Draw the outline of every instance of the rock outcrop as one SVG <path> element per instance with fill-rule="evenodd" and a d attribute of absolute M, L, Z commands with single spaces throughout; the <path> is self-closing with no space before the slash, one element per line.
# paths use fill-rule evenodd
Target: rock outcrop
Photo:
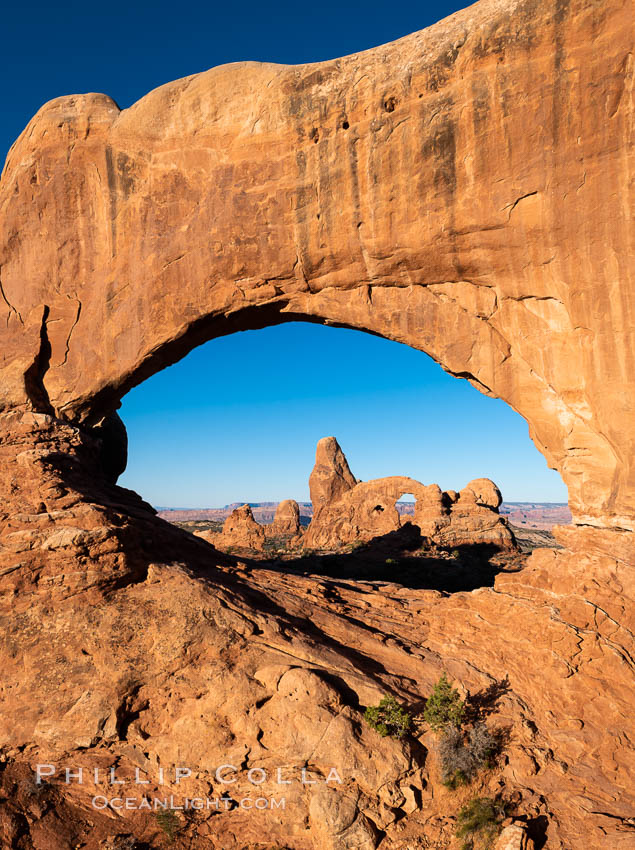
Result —
<path fill-rule="evenodd" d="M 296 537 L 302 532 L 302 527 L 300 521 L 300 510 L 297 501 L 290 499 L 279 502 L 277 507 L 273 522 L 265 531 L 271 536 Z"/>
<path fill-rule="evenodd" d="M 251 508 L 248 504 L 244 504 L 233 511 L 224 523 L 221 538 L 223 548 L 236 546 L 258 550 L 263 548 L 265 541 L 265 529 L 254 518 Z"/>
<path fill-rule="evenodd" d="M 526 827 L 522 824 L 511 824 L 504 827 L 495 844 L 495 850 L 534 850 L 534 843 L 528 835 Z"/>
<path fill-rule="evenodd" d="M 631 143 L 632 28 L 628 6 L 622 1 L 483 0 L 432 27 L 371 51 L 323 63 L 288 67 L 263 63 L 235 63 L 166 84 L 122 112 L 106 94 L 61 97 L 43 106 L 9 152 L 0 187 L 0 260 L 3 314 L 0 407 L 25 405 L 91 426 L 113 412 L 124 392 L 207 339 L 230 332 L 302 318 L 366 330 L 426 351 L 450 373 L 466 378 L 485 393 L 502 398 L 527 419 L 533 441 L 567 483 L 575 523 L 633 531 L 635 512 L 633 413 L 629 387 L 635 370 L 631 289 L 628 153 Z"/>
<path fill-rule="evenodd" d="M 32 836 L 35 848 L 56 846 L 50 836 L 86 837 L 87 848 L 114 823 L 91 808 L 92 786 L 54 782 L 48 790 L 41 816 L 34 818 L 33 767 L 36 763 L 81 766 L 91 775 L 95 765 L 152 780 L 148 793 L 223 794 L 210 769 L 229 762 L 241 769 L 231 798 L 247 796 L 252 788 L 245 772 L 253 767 L 274 768 L 261 795 L 279 795 L 275 769 L 303 763 L 307 753 L 322 783 L 332 765 L 349 771 L 327 822 L 339 825 L 338 812 L 355 801 L 351 824 L 369 822 L 385 834 L 379 850 L 402 850 L 406 835 L 450 846 L 457 801 L 440 786 L 434 762 L 435 740 L 426 733 L 409 752 L 392 740 L 370 737 L 358 707 L 377 703 L 384 693 L 395 693 L 407 704 L 420 705 L 443 670 L 475 696 L 475 705 L 496 705 L 487 722 L 507 729 L 504 760 L 481 793 L 489 797 L 503 789 L 518 800 L 517 813 L 547 827 L 547 850 L 581 850 L 591 845 L 630 849 L 633 804 L 631 731 L 634 585 L 629 564 L 617 553 L 580 552 L 536 550 L 521 573 L 497 575 L 495 587 L 453 594 L 260 570 L 245 571 L 237 560 L 214 551 L 208 544 L 158 519 L 137 496 L 110 483 L 101 470 L 99 441 L 91 434 L 47 415 L 15 412 L 0 415 L 0 484 L 3 489 L 0 541 L 0 626 L 7 639 L 1 646 L 0 748 L 15 814 L 6 829 Z M 298 850 L 322 849 L 326 827 L 306 829 L 303 818 L 329 800 L 299 781 L 285 808 L 256 819 L 240 812 L 197 818 L 184 835 L 239 850 L 262 839 Z M 147 842 L 158 840 L 156 819 L 129 810 L 117 827 Z M 185 786 L 156 786 L 157 767 L 191 767 L 194 779 Z M 290 668 L 312 678 L 295 684 L 281 676 Z M 87 808 L 93 827 L 82 833 Z"/>
<path fill-rule="evenodd" d="M 193 770 L 191 792 L 224 792 L 209 768 L 230 762 L 239 768 L 236 798 L 249 789 L 245 769 L 311 763 L 322 778 L 333 757 L 350 770 L 340 797 L 313 802 L 310 786 L 289 791 L 289 807 L 255 817 L 241 810 L 197 815 L 179 843 L 239 848 L 265 842 L 309 850 L 332 838 L 304 821 L 314 811 L 335 829 L 377 830 L 382 850 L 402 850 L 405 841 L 450 846 L 456 804 L 435 779 L 433 743 L 424 735 L 407 746 L 369 736 L 358 709 L 390 692 L 419 705 L 443 669 L 480 699 L 499 692 L 496 722 L 508 730 L 505 758 L 486 795 L 503 783 L 548 850 L 633 847 L 633 748 L 635 453 L 632 394 L 635 357 L 631 254 L 632 13 L 624 0 L 483 0 L 432 27 L 371 51 L 309 66 L 235 63 L 165 85 L 123 111 L 105 94 L 67 96 L 45 104 L 12 147 L 0 180 L 0 620 L 0 732 L 3 841 L 41 848 L 93 847 L 108 827 L 157 844 L 156 818 L 126 810 L 115 820 L 91 807 L 92 786 L 53 782 L 41 798 L 29 781 L 35 763 L 147 771 L 184 764 Z M 142 499 L 112 483 L 124 460 L 124 436 L 111 418 L 126 391 L 209 338 L 289 320 L 306 320 L 360 329 L 425 350 L 449 372 L 506 401 L 528 421 L 531 438 L 568 485 L 573 525 L 554 529 L 563 550 L 536 550 L 521 573 L 497 575 L 494 587 L 456 594 L 242 569 L 239 562 L 158 519 Z M 272 673 L 275 666 L 301 670 L 302 685 Z"/>
<path fill-rule="evenodd" d="M 357 481 L 351 472 L 346 458 L 335 438 L 331 436 L 320 439 L 317 445 L 315 463 L 309 478 L 309 491 L 314 514 L 324 506 L 330 504 L 356 485 Z"/>
<path fill-rule="evenodd" d="M 303 545 L 310 548 L 330 548 L 349 543 L 366 542 L 394 532 L 408 523 L 418 527 L 422 535 L 439 545 L 452 547 L 464 545 L 489 544 L 501 548 L 515 548 L 515 539 L 506 522 L 497 512 L 502 500 L 500 492 L 490 479 L 477 479 L 470 482 L 458 495 L 455 491 L 444 492 L 435 484 L 426 486 L 409 477 L 397 476 L 356 483 L 344 454 L 334 436 L 318 441 L 315 466 L 310 477 L 311 497 L 319 500 L 314 505 L 314 516 L 303 539 Z M 412 494 L 416 499 L 413 516 L 400 516 L 396 507 L 397 502 L 404 494 Z"/>

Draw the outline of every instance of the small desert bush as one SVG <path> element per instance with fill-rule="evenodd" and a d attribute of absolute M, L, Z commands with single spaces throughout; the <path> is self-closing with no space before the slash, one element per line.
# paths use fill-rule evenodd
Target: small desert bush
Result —
<path fill-rule="evenodd" d="M 470 729 L 466 740 L 463 732 L 454 726 L 447 726 L 439 741 L 439 752 L 442 768 L 442 780 L 445 785 L 453 790 L 462 785 L 468 785 L 478 770 L 489 765 L 496 749 L 496 741 L 484 723 L 477 723 Z"/>
<path fill-rule="evenodd" d="M 477 767 L 485 767 L 490 766 L 498 748 L 498 743 L 496 739 L 492 734 L 485 723 L 481 722 L 476 722 L 469 732 L 469 749 Z"/>
<path fill-rule="evenodd" d="M 401 706 L 393 696 L 384 696 L 378 706 L 367 706 L 364 716 L 368 724 L 383 737 L 389 736 L 401 739 L 405 737 L 411 729 L 412 721 L 410 714 Z"/>
<path fill-rule="evenodd" d="M 465 744 L 462 732 L 455 727 L 449 726 L 440 738 L 439 747 L 439 753 L 442 769 L 442 780 L 444 785 L 453 790 L 462 785 L 466 785 L 471 781 L 474 771 L 474 764 L 472 756 L 468 748 Z"/>
<path fill-rule="evenodd" d="M 157 824 L 164 833 L 170 842 L 172 842 L 180 828 L 180 821 L 176 814 L 169 809 L 158 810 L 155 815 Z"/>
<path fill-rule="evenodd" d="M 494 841 L 501 831 L 501 825 L 506 813 L 506 804 L 502 801 L 484 797 L 471 799 L 459 812 L 457 816 L 458 826 L 456 832 L 457 837 L 467 839 L 462 847 L 467 848 L 475 847 L 476 841 L 483 850 L 492 847 Z"/>
<path fill-rule="evenodd" d="M 452 687 L 452 683 L 448 680 L 444 672 L 435 684 L 431 695 L 427 700 L 423 714 L 423 718 L 435 732 L 441 732 L 449 726 L 459 729 L 462 724 L 465 712 L 465 704 L 457 690 Z"/>

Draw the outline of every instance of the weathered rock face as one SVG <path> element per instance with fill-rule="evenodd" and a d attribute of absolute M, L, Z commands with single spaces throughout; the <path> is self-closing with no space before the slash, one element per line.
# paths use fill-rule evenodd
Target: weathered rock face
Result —
<path fill-rule="evenodd" d="M 632 35 L 630 7 L 621 0 L 483 0 L 434 27 L 376 50 L 317 65 L 289 67 L 250 63 L 226 66 L 164 86 L 123 112 L 104 94 L 63 97 L 44 106 L 12 147 L 0 183 L 0 489 L 0 737 L 3 795 L 14 801 L 0 815 L 3 840 L 41 848 L 93 847 L 103 822 L 90 806 L 91 788 L 57 784 L 53 806 L 41 805 L 26 786 L 16 795 L 9 780 L 37 762 L 72 759 L 72 766 L 116 765 L 126 771 L 187 763 L 197 790 L 212 767 L 235 758 L 245 791 L 244 767 L 311 758 L 321 777 L 334 756 L 354 772 L 340 798 L 294 790 L 288 810 L 256 819 L 240 812 L 200 819 L 187 838 L 239 849 L 265 840 L 298 850 L 322 847 L 339 827 L 366 842 L 382 829 L 382 850 L 403 850 L 405 834 L 450 846 L 456 803 L 437 785 L 432 743 L 424 737 L 409 749 L 370 737 L 357 709 L 390 691 L 416 704 L 445 669 L 472 693 L 502 688 L 498 722 L 510 729 L 504 764 L 486 794 L 501 781 L 521 798 L 521 814 L 547 823 L 547 850 L 632 847 L 634 560 L 633 298 L 629 264 Z M 538 550 L 521 573 L 497 576 L 495 587 L 457 594 L 350 583 L 242 569 L 202 541 L 167 526 L 139 498 L 111 483 L 124 460 L 123 436 L 110 417 L 127 389 L 213 336 L 299 318 L 363 329 L 426 351 L 448 371 L 503 399 L 528 420 L 532 439 L 568 485 L 574 525 L 555 531 L 565 551 Z M 277 664 L 334 687 L 342 701 L 305 677 L 303 687 L 261 672 Z M 157 841 L 156 820 L 124 812 L 139 839 Z M 323 815 L 332 832 L 313 826 Z"/>
<path fill-rule="evenodd" d="M 534 842 L 529 838 L 525 827 L 521 824 L 510 824 L 504 828 L 497 840 L 495 846 L 495 850 L 534 850 Z"/>
<path fill-rule="evenodd" d="M 169 792 L 218 797 L 226 790 L 213 776 L 220 763 L 237 765 L 236 798 L 254 793 L 245 772 L 253 767 L 267 769 L 269 778 L 258 794 L 280 796 L 275 771 L 304 764 L 309 753 L 318 786 L 284 785 L 288 808 L 256 818 L 240 812 L 196 818 L 176 846 L 203 848 L 206 842 L 234 850 L 266 842 L 299 850 L 321 850 L 340 827 L 352 839 L 385 833 L 378 850 L 399 850 L 422 839 L 451 847 L 458 801 L 440 785 L 433 734 L 407 744 L 377 737 L 361 719 L 360 706 L 377 703 L 384 693 L 395 693 L 409 704 L 420 705 L 443 669 L 476 697 L 475 705 L 496 705 L 486 722 L 508 730 L 503 762 L 474 792 L 490 797 L 501 790 L 519 800 L 517 813 L 547 827 L 547 850 L 581 850 L 593 846 L 630 850 L 632 843 L 632 731 L 634 605 L 632 567 L 619 555 L 592 553 L 604 540 L 589 545 L 589 553 L 537 549 L 522 573 L 498 575 L 494 588 L 456 594 L 341 581 L 240 568 L 239 562 L 163 521 L 134 494 L 110 484 L 100 466 L 100 448 L 94 436 L 49 416 L 16 411 L 0 416 L 1 505 L 14 504 L 18 511 L 0 514 L 0 659 L 3 675 L 0 697 L 0 747 L 13 814 L 0 814 L 4 835 L 30 835 L 33 847 L 66 850 L 81 838 L 91 850 L 114 822 L 91 809 L 92 786 L 54 782 L 42 803 L 33 793 L 31 767 L 37 763 L 82 766 L 90 776 L 96 765 L 130 778 L 138 767 L 151 781 L 149 796 L 166 796 L 166 786 L 156 787 L 158 766 L 192 768 L 193 777 L 186 787 L 168 783 Z M 150 844 L 160 839 L 155 818 L 131 811 L 116 828 Z M 332 765 L 343 771 L 344 785 L 327 784 L 336 797 L 326 793 L 325 780 Z"/>
<path fill-rule="evenodd" d="M 235 548 L 263 551 L 267 538 L 285 538 L 288 546 L 295 546 L 300 539 L 302 531 L 299 506 L 295 500 L 286 500 L 278 504 L 273 523 L 269 525 L 262 525 L 254 518 L 252 508 L 247 504 L 237 507 L 226 519 L 221 533 L 205 530 L 193 532 L 197 536 L 223 551 L 230 551 Z"/>
<path fill-rule="evenodd" d="M 317 444 L 315 464 L 309 478 L 309 488 L 314 514 L 324 506 L 331 503 L 350 490 L 356 485 L 357 481 L 351 472 L 346 458 L 335 438 L 331 436 L 320 439 Z"/>
<path fill-rule="evenodd" d="M 499 516 L 498 509 L 502 501 L 500 492 L 495 484 L 489 479 L 482 478 L 471 481 L 457 495 L 452 491 L 443 494 L 443 503 L 449 502 L 449 523 L 431 534 L 432 538 L 443 545 L 450 546 L 470 544 L 490 544 L 503 548 L 513 547 L 515 543 L 514 537 L 507 525 L 506 519 Z M 421 521 L 422 532 L 425 524 Z M 437 524 L 436 518 L 433 522 Z"/>
<path fill-rule="evenodd" d="M 262 549 L 265 541 L 265 529 L 255 520 L 250 506 L 246 504 L 235 509 L 225 521 L 222 532 L 222 546 L 236 546 L 254 549 Z"/>
<path fill-rule="evenodd" d="M 278 504 L 273 522 L 270 527 L 265 529 L 266 533 L 271 535 L 290 536 L 294 537 L 302 532 L 302 527 L 300 521 L 300 510 L 297 501 L 290 499 L 282 501 Z"/>
<path fill-rule="evenodd" d="M 471 482 L 457 495 L 454 491 L 444 494 L 436 484 L 426 486 L 408 477 L 397 476 L 356 483 L 343 452 L 333 436 L 319 440 L 316 456 L 316 463 L 310 478 L 312 495 L 319 499 L 318 506 L 303 540 L 304 546 L 312 548 L 328 548 L 347 543 L 364 542 L 396 531 L 408 522 L 418 527 L 424 536 L 443 546 L 490 544 L 503 548 L 515 548 L 515 540 L 504 518 L 497 513 L 502 500 L 500 492 L 490 479 L 478 479 Z M 415 500 L 414 517 L 400 517 L 395 504 L 406 493 L 413 494 Z M 346 470 L 346 479 L 341 473 Z"/>
<path fill-rule="evenodd" d="M 623 0 L 483 0 L 422 32 L 370 51 L 315 65 L 289 67 L 249 62 L 224 66 L 165 85 L 122 112 L 106 95 L 91 94 L 59 98 L 43 106 L 10 151 L 0 185 L 0 275 L 4 313 L 2 324 L 1 403 L 5 408 L 25 404 L 75 420 L 95 422 L 111 413 L 126 390 L 212 336 L 302 317 L 371 331 L 426 351 L 449 372 L 466 378 L 484 392 L 502 398 L 528 420 L 532 439 L 566 482 L 576 522 L 632 530 L 635 513 L 633 410 L 629 393 L 635 362 L 630 245 L 628 154 L 631 130 L 632 38 L 630 10 Z"/>

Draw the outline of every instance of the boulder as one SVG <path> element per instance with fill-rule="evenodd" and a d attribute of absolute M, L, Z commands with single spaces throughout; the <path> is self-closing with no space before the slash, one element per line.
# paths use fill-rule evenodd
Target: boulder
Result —
<path fill-rule="evenodd" d="M 300 510 L 298 504 L 295 500 L 289 499 L 280 502 L 277 507 L 273 523 L 266 529 L 267 533 L 273 536 L 290 536 L 294 537 L 301 533 L 302 529 L 300 521 Z"/>
<path fill-rule="evenodd" d="M 251 508 L 247 503 L 233 510 L 225 521 L 221 535 L 217 538 L 216 543 L 220 548 L 235 547 L 260 550 L 264 547 L 265 539 L 265 529 L 255 519 Z"/>
<path fill-rule="evenodd" d="M 494 850 L 534 850 L 534 843 L 528 835 L 526 827 L 522 824 L 510 824 L 504 827 L 495 843 Z"/>

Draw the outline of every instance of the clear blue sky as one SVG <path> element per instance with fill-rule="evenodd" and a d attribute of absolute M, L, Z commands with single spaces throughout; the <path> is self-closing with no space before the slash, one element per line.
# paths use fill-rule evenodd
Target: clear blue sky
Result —
<path fill-rule="evenodd" d="M 120 481 L 157 505 L 214 506 L 233 501 L 308 497 L 307 481 L 318 437 L 335 434 L 346 452 L 354 473 L 363 479 L 401 473 L 456 490 L 475 477 L 486 476 L 495 479 L 507 500 L 566 501 L 566 488 L 529 441 L 526 423 L 502 402 L 484 397 L 465 382 L 448 376 L 422 352 L 357 332 L 303 324 L 290 324 L 214 340 L 130 392 L 120 410 L 131 438 L 129 468 Z M 247 59 L 288 63 L 319 61 L 373 47 L 427 26 L 467 4 L 459 2 L 293 2 L 190 3 L 129 1 L 98 4 L 62 1 L 4 5 L 0 67 L 5 82 L 0 123 L 0 158 L 40 106 L 54 96 L 91 91 L 106 92 L 124 109 L 157 85 L 219 64 Z"/>
<path fill-rule="evenodd" d="M 502 401 L 485 397 L 465 381 L 448 376 L 429 356 L 403 345 L 360 332 L 304 323 L 290 323 L 282 326 L 241 333 L 213 340 L 127 394 L 120 412 L 128 427 L 131 447 L 129 467 L 121 482 L 141 492 L 157 506 L 217 506 L 236 501 L 262 501 L 286 498 L 308 499 L 308 477 L 314 462 L 315 444 L 320 437 L 335 434 L 346 454 L 354 474 L 364 480 L 391 475 L 408 475 L 427 484 L 435 481 L 444 489 L 460 489 L 472 478 L 489 477 L 496 481 L 507 500 L 566 501 L 566 490 L 558 474 L 552 471 L 530 441 L 526 422 Z"/>

